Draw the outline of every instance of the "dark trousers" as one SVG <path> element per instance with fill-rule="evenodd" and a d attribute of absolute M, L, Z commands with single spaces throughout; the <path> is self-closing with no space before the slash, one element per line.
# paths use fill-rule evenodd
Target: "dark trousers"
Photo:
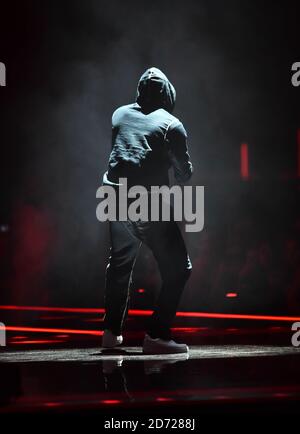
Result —
<path fill-rule="evenodd" d="M 176 312 L 181 295 L 192 268 L 181 233 L 176 222 L 172 221 L 168 222 L 133 222 L 129 220 L 124 222 L 118 221 L 110 223 L 111 251 L 106 273 L 105 302 L 105 311 L 104 328 L 110 330 L 117 335 L 121 334 L 127 313 L 130 287 L 133 269 L 140 246 L 143 242 L 151 249 L 158 264 L 162 280 L 162 287 L 153 313 L 150 319 L 147 331 L 151 337 L 169 338 L 171 324 Z"/>

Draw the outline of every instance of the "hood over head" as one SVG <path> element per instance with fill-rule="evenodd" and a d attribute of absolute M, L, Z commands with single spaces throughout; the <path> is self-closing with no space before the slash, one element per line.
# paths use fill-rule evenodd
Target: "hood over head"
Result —
<path fill-rule="evenodd" d="M 141 77 L 138 84 L 136 102 L 140 105 L 143 110 L 147 111 L 151 111 L 159 108 L 163 108 L 171 113 L 174 108 L 176 97 L 176 92 L 174 87 L 162 71 L 155 67 L 150 67 L 152 68 L 147 69 Z"/>

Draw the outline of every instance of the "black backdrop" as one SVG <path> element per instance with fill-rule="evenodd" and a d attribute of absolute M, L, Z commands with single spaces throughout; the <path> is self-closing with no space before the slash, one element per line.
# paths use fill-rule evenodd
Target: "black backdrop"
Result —
<path fill-rule="evenodd" d="M 187 236 L 187 241 L 194 264 L 194 274 L 182 302 L 184 308 L 232 310 L 223 295 L 232 290 L 244 291 L 244 301 L 237 305 L 238 310 L 291 310 L 291 305 L 296 305 L 299 277 L 296 272 L 299 264 L 297 155 L 296 132 L 300 125 L 300 89 L 291 86 L 291 64 L 300 60 L 298 27 L 299 8 L 294 1 L 223 1 L 219 0 L 171 1 L 29 0 L 1 3 L 0 24 L 0 60 L 7 66 L 7 87 L 0 88 L 1 175 L 1 301 L 25 304 L 40 303 L 89 306 L 102 304 L 104 273 L 108 251 L 107 225 L 97 222 L 95 193 L 105 169 L 110 148 L 110 119 L 114 108 L 133 101 L 138 77 L 148 66 L 156 66 L 165 71 L 177 89 L 176 115 L 182 119 L 188 131 L 190 150 L 195 168 L 192 184 L 205 185 L 205 227 L 202 233 Z M 159 283 L 156 269 L 146 249 L 141 252 L 136 271 L 136 289 L 142 284 L 147 290 L 142 299 L 134 293 L 132 302 L 147 308 Z M 240 179 L 240 145 L 244 142 L 249 145 L 250 179 L 246 182 Z"/>

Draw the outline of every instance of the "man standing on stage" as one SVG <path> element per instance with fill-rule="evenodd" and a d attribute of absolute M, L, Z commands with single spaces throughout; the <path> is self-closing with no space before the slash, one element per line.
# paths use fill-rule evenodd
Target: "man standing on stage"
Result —
<path fill-rule="evenodd" d="M 133 221 L 129 218 L 125 221 L 110 221 L 111 251 L 106 273 L 104 333 L 102 347 L 112 348 L 123 343 L 122 331 L 128 308 L 129 293 L 133 269 L 140 245 L 144 243 L 151 249 L 158 264 L 162 280 L 162 287 L 143 342 L 143 353 L 167 354 L 172 353 L 188 353 L 188 345 L 175 343 L 171 338 L 170 328 L 178 306 L 184 287 L 192 268 L 183 238 L 176 222 L 171 217 L 171 221 Z M 136 102 L 119 108 L 112 115 L 112 147 L 107 171 L 104 176 L 104 184 L 114 186 L 118 195 L 121 178 L 126 178 L 128 188 L 137 185 L 145 187 L 150 192 L 151 186 L 169 186 L 169 169 L 173 167 L 175 178 L 180 184 L 189 180 L 193 171 L 187 147 L 187 134 L 181 122 L 171 114 L 174 107 L 176 95 L 175 89 L 166 76 L 159 69 L 152 67 L 145 72 L 140 79 L 138 85 Z"/>

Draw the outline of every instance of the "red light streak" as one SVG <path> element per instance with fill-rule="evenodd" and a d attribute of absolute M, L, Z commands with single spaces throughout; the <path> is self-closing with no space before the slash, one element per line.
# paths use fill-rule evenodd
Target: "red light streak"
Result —
<path fill-rule="evenodd" d="M 251 314 L 232 314 L 204 312 L 189 312 L 177 312 L 177 317 L 204 318 L 229 319 L 261 320 L 272 321 L 284 321 L 291 322 L 300 321 L 300 317 L 288 316 L 257 315 Z M 65 312 L 88 313 L 104 313 L 104 308 L 72 308 L 27 306 L 13 306 L 7 305 L 5 306 L 0 306 L 0 310 L 32 311 L 42 311 Z M 93 334 L 101 335 L 103 332 L 97 331 L 81 330 L 77 331 L 66 329 L 50 329 L 53 330 L 57 330 L 57 333 L 72 333 Z M 128 311 L 130 316 L 149 316 L 152 314 L 152 310 L 145 310 L 133 309 Z M 23 327 L 19 327 L 18 331 L 30 331 L 30 328 Z M 42 331 L 46 331 L 47 329 L 43 327 Z M 5 328 L 9 331 L 9 326 Z"/>
<path fill-rule="evenodd" d="M 242 143 L 240 149 L 240 170 L 242 179 L 247 180 L 249 177 L 249 165 L 248 150 L 248 146 L 246 143 Z"/>
<path fill-rule="evenodd" d="M 174 401 L 174 399 L 165 397 L 160 397 L 156 398 L 156 401 L 161 402 L 169 402 Z"/>
<path fill-rule="evenodd" d="M 12 342 L 10 342 L 10 345 L 14 345 L 33 344 L 44 344 L 59 343 L 63 343 L 63 341 L 61 340 L 54 340 L 48 339 L 46 340 L 27 340 Z"/>
<path fill-rule="evenodd" d="M 18 340 L 27 339 L 27 336 L 15 336 L 11 339 Z"/>
<path fill-rule="evenodd" d="M 5 305 L 1 305 L 0 308 L 2 310 L 6 310 L 27 311 L 38 311 L 53 312 L 86 313 L 104 313 L 104 309 L 102 308 L 77 308 L 55 307 L 33 306 L 27 306 Z"/>
<path fill-rule="evenodd" d="M 80 330 L 68 329 L 46 328 L 32 327 L 12 326 L 7 326 L 4 328 L 8 331 L 23 331 L 30 332 L 51 333 L 58 333 L 77 334 L 90 335 L 97 336 L 101 336 L 103 335 L 103 331 L 93 330 Z"/>
<path fill-rule="evenodd" d="M 227 298 L 235 298 L 239 295 L 237 293 L 233 292 L 228 292 L 226 295 Z"/>
<path fill-rule="evenodd" d="M 100 401 L 102 404 L 119 404 L 123 401 L 117 400 L 104 400 Z"/>
<path fill-rule="evenodd" d="M 236 319 L 255 320 L 278 321 L 286 321 L 291 322 L 300 321 L 300 317 L 281 316 L 259 315 L 236 314 L 229 314 L 213 313 L 191 312 L 178 312 L 176 316 L 183 317 L 204 318 L 208 318 L 231 319 Z"/>
<path fill-rule="evenodd" d="M 172 327 L 172 331 L 179 332 L 193 333 L 196 332 L 203 331 L 203 328 L 199 327 Z"/>

